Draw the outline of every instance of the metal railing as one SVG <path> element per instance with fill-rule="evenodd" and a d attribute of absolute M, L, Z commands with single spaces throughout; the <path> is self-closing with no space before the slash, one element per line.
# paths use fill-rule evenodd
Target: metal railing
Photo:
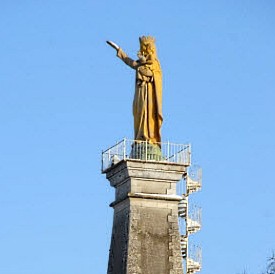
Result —
<path fill-rule="evenodd" d="M 177 194 L 183 198 L 179 203 L 178 208 L 179 222 L 179 226 L 181 238 L 181 253 L 187 274 L 194 274 L 201 270 L 202 264 L 202 251 L 200 247 L 189 244 L 189 235 L 197 232 L 201 229 L 202 219 L 202 212 L 201 208 L 189 201 L 190 196 L 189 195 L 193 193 L 201 190 L 202 184 L 202 168 L 196 165 L 192 165 L 188 167 L 186 176 L 178 183 L 177 188 Z"/>
<path fill-rule="evenodd" d="M 194 273 L 200 271 L 202 266 L 202 250 L 200 246 L 196 245 L 193 245 L 189 246 L 189 255 L 187 259 L 187 265 L 188 273 Z"/>
<path fill-rule="evenodd" d="M 186 179 L 186 183 L 188 195 L 194 192 L 200 191 L 202 187 L 202 168 L 196 165 L 192 165 L 189 169 L 188 171 L 188 175 Z"/>
<path fill-rule="evenodd" d="M 191 148 L 190 144 L 178 144 L 167 142 L 152 144 L 146 141 L 124 139 L 115 145 L 102 152 L 102 172 L 104 172 L 109 168 L 114 165 L 123 160 L 130 159 L 140 160 L 145 161 L 154 161 L 161 162 L 178 163 L 187 166 L 191 165 Z"/>
<path fill-rule="evenodd" d="M 189 234 L 194 233 L 200 230 L 201 228 L 201 223 L 202 225 L 201 218 L 201 208 L 196 206 L 193 206 L 193 208 L 190 213 L 189 212 L 187 219 L 186 217 L 187 226 L 187 230 Z"/>

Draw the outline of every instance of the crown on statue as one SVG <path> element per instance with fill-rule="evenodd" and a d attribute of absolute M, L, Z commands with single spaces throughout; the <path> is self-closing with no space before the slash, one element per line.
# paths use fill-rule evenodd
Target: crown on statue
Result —
<path fill-rule="evenodd" d="M 140 44 L 154 44 L 155 42 L 155 38 L 151 36 L 143 36 L 139 38 Z"/>

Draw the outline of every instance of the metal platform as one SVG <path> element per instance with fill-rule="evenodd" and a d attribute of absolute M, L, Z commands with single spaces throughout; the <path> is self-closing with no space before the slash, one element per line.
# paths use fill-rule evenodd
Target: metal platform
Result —
<path fill-rule="evenodd" d="M 130 160 L 147 161 L 152 161 L 174 163 L 185 165 L 186 167 L 190 165 L 191 161 L 191 144 L 177 144 L 168 142 L 158 143 L 151 144 L 146 141 L 134 140 L 126 139 L 126 138 L 112 146 L 106 150 L 102 152 L 102 173 L 106 172 L 110 167 L 118 163 L 123 160 L 132 159 Z"/>

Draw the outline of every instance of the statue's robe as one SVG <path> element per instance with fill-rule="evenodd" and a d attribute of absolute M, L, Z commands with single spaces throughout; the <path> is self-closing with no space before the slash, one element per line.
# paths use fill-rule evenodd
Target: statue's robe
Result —
<path fill-rule="evenodd" d="M 158 60 L 155 57 L 150 64 L 146 65 L 141 64 L 139 60 L 135 61 L 128 57 L 126 53 L 119 49 L 116 55 L 127 64 L 127 65 L 136 70 L 136 77 L 135 92 L 133 104 L 134 128 L 135 140 L 147 141 L 152 144 L 161 143 L 161 132 L 160 132 L 163 119 L 162 112 L 162 79 L 161 68 Z"/>

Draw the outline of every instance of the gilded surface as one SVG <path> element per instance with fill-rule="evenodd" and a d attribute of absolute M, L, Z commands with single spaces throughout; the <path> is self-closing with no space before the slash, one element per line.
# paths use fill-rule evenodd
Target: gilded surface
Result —
<path fill-rule="evenodd" d="M 138 60 L 134 60 L 128 57 L 126 53 L 122 49 L 112 42 L 106 42 L 117 50 L 117 56 L 127 65 L 136 70 L 136 74 L 135 93 L 133 103 L 134 129 L 135 140 L 147 141 L 152 144 L 159 143 L 161 142 L 161 132 L 160 132 L 163 119 L 162 112 L 162 76 L 160 64 L 157 56 L 154 37 L 146 36 L 140 37 L 140 49 L 138 53 Z"/>

